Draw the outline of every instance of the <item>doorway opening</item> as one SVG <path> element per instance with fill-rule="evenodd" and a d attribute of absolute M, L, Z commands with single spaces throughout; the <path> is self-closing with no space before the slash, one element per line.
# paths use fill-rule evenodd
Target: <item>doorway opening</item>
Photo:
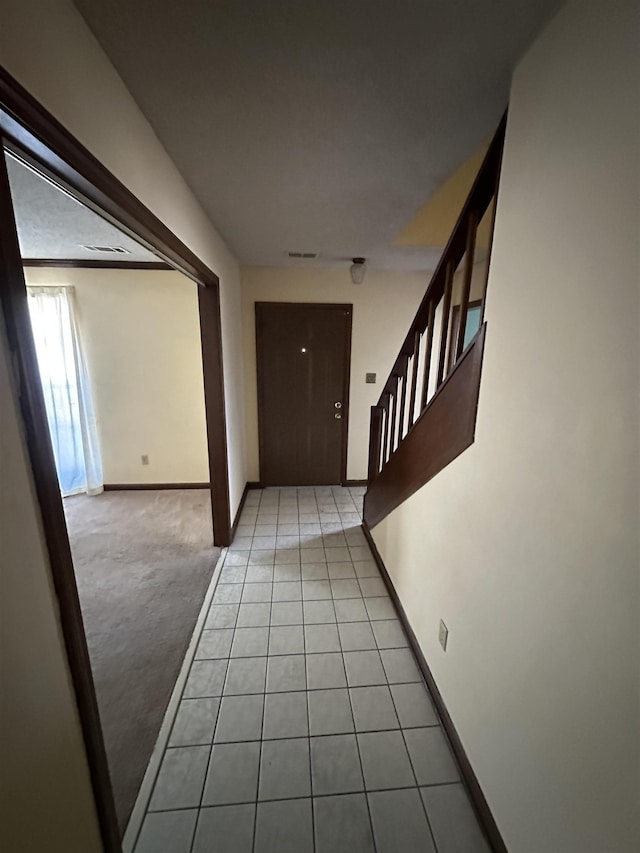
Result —
<path fill-rule="evenodd" d="M 66 512 L 64 502 L 94 508 L 122 499 L 124 493 L 111 490 L 97 496 L 74 494 L 63 499 L 60 482 L 68 479 L 61 453 L 57 468 L 49 426 L 62 416 L 53 406 L 49 420 L 42 379 L 52 382 L 51 395 L 76 397 L 67 407 L 67 420 L 60 437 L 78 422 L 78 410 L 82 404 L 78 377 L 79 361 L 74 359 L 75 382 L 50 368 L 40 371 L 25 276 L 33 287 L 75 288 L 76 298 L 80 289 L 78 280 L 67 280 L 81 272 L 127 272 L 133 277 L 148 273 L 181 278 L 190 290 L 195 332 L 191 337 L 198 347 L 206 470 L 190 497 L 198 497 L 205 515 L 204 532 L 208 560 L 211 565 L 214 539 L 218 546 L 230 544 L 229 500 L 218 278 L 8 75 L 0 71 L 0 267 L 3 285 L 1 292 L 7 359 L 11 367 L 11 390 L 20 416 L 60 619 L 105 850 L 120 851 L 124 812 L 114 807 L 113 765 L 100 687 L 94 666 L 96 645 L 87 637 L 86 598 L 76 573 L 79 538 L 72 513 Z M 18 213 L 8 171 L 8 160 L 18 163 L 78 209 L 83 206 L 119 235 L 114 242 L 78 239 L 77 244 L 94 243 L 94 248 L 131 242 L 145 259 L 119 259 L 106 263 L 95 256 L 80 264 L 66 253 L 41 250 L 24 258 L 16 224 Z M 111 410 L 102 405 L 89 351 L 88 365 L 97 417 L 103 472 L 108 472 L 107 446 L 101 435 L 100 413 Z M 172 491 L 165 489 L 153 496 L 156 521 L 163 502 L 168 502 Z M 103 606 L 101 616 L 117 616 L 126 600 Z M 81 472 L 71 491 L 91 488 L 85 462 L 85 477 Z M 129 492 L 133 502 L 143 501 L 154 494 L 145 488 Z M 67 345 L 74 346 L 70 319 L 62 336 Z M 111 626 L 107 632 L 115 649 L 122 634 Z M 145 715 L 130 702 L 129 717 L 142 720 Z M 83 332 L 84 313 L 80 305 L 78 328 Z M 40 281 L 54 269 L 57 281 Z M 89 523 L 93 535 L 100 524 L 94 517 Z M 121 757 L 123 765 L 131 756 L 124 747 Z M 173 607 L 167 607 L 168 614 L 177 624 Z M 159 613 L 158 606 L 147 608 L 150 615 Z M 184 645 L 179 650 L 178 667 L 184 653 Z M 94 637 L 105 633 L 99 625 Z M 114 353 L 118 352 L 118 341 L 114 339 Z M 167 514 L 175 519 L 175 508 Z"/>
<path fill-rule="evenodd" d="M 124 833 L 193 629 L 220 552 L 213 544 L 202 364 L 199 337 L 197 285 L 175 270 L 139 268 L 137 259 L 155 256 L 11 154 L 6 161 L 26 286 L 28 308 L 48 426 L 71 553 L 120 833 Z M 108 248 L 117 247 L 133 259 L 112 267 Z"/>

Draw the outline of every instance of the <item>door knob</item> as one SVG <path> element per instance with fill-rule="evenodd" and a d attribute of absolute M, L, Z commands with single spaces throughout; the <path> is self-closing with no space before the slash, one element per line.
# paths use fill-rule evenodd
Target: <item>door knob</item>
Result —
<path fill-rule="evenodd" d="M 337 409 L 341 409 L 342 405 L 342 403 L 338 401 L 334 403 L 335 408 Z"/>
<path fill-rule="evenodd" d="M 341 419 L 342 416 L 341 413 L 335 413 L 334 416 L 335 419 Z"/>

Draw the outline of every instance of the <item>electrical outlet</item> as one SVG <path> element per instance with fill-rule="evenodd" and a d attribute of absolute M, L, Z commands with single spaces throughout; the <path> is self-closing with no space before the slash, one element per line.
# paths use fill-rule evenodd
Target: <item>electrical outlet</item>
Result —
<path fill-rule="evenodd" d="M 376 373 L 366 373 L 365 376 L 365 383 L 368 384 L 376 384 Z"/>
<path fill-rule="evenodd" d="M 448 639 L 448 629 L 444 622 L 440 619 L 439 632 L 439 641 L 444 651 L 446 651 Z"/>
<path fill-rule="evenodd" d="M 141 459 L 142 465 L 149 465 L 149 456 L 145 454 L 141 456 Z"/>

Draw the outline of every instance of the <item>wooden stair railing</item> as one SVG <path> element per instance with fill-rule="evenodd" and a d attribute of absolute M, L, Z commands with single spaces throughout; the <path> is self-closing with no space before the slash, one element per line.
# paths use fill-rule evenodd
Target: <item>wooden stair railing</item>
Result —
<path fill-rule="evenodd" d="M 371 410 L 368 485 L 364 507 L 364 520 L 370 528 L 374 526 L 473 443 L 485 333 L 484 306 L 506 121 L 506 113 L 493 138 L 478 174 L 378 400 Z M 479 247 L 478 234 L 485 238 L 486 245 Z M 477 329 L 470 326 L 470 320 L 476 321 Z M 479 268 L 483 274 L 473 276 Z"/>

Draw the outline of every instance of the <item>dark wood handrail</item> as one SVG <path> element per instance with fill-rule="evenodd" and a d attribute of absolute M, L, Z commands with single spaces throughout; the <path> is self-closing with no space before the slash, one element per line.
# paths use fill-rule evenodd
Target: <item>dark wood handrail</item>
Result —
<path fill-rule="evenodd" d="M 506 123 L 506 112 L 496 131 L 467 199 L 432 277 L 429 285 L 380 395 L 378 405 L 383 405 L 383 398 L 392 392 L 394 377 L 401 371 L 402 361 L 405 357 L 412 357 L 416 331 L 423 333 L 427 325 L 430 304 L 437 305 L 444 295 L 447 265 L 451 263 L 455 271 L 466 250 L 468 236 L 466 224 L 474 212 L 479 223 L 496 192 L 500 168 Z"/>
<path fill-rule="evenodd" d="M 370 479 L 364 502 L 364 520 L 371 529 L 437 474 L 473 443 L 486 327 L 484 323 L 463 354 L 455 370 L 447 376 L 395 453 L 379 471 L 379 459 L 373 463 L 374 470 L 378 465 L 377 474 Z M 372 406 L 375 424 L 381 410 Z"/>
<path fill-rule="evenodd" d="M 371 442 L 369 458 L 369 484 L 373 481 L 400 449 L 404 441 L 414 429 L 430 402 L 461 361 L 464 353 L 476 250 L 477 231 L 492 202 L 496 200 L 506 124 L 506 112 L 492 140 L 457 221 L 383 388 L 377 404 L 371 410 Z M 481 321 L 484 316 L 485 275 L 480 301 L 474 301 L 473 306 L 481 305 Z M 456 273 L 464 257 L 460 288 L 454 287 Z M 495 208 L 491 217 L 488 254 L 490 254 Z"/>

